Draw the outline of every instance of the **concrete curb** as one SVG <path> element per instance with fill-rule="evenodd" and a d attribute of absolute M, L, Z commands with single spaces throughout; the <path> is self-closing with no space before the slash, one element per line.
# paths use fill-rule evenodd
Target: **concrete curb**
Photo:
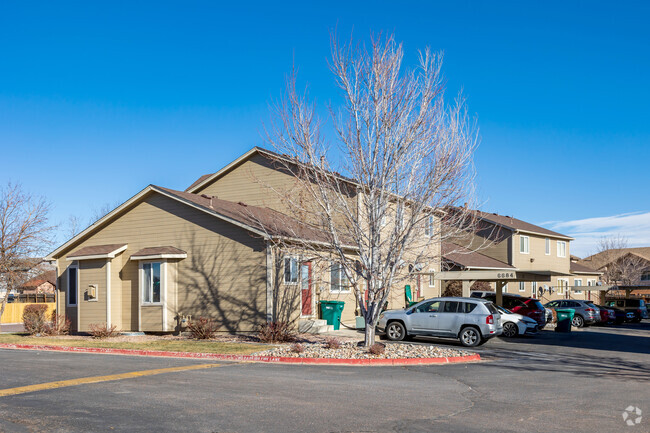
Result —
<path fill-rule="evenodd" d="M 482 360 L 479 354 L 456 357 L 422 358 L 376 359 L 346 359 L 312 358 L 276 357 L 269 356 L 237 355 L 206 353 L 160 351 L 103 348 L 38 345 L 0 343 L 0 349 L 36 350 L 43 351 L 56 351 L 72 353 L 86 353 L 143 356 L 201 359 L 208 359 L 230 361 L 272 363 L 305 364 L 334 365 L 381 366 L 420 365 L 442 364 L 476 362 Z"/>

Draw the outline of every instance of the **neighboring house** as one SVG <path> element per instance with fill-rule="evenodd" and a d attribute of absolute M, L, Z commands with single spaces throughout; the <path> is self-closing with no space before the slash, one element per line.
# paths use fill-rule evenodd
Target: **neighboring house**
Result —
<path fill-rule="evenodd" d="M 56 289 L 56 271 L 52 270 L 43 273 L 29 280 L 17 289 L 17 292 L 21 294 L 54 294 Z"/>
<path fill-rule="evenodd" d="M 18 294 L 23 282 L 30 280 L 41 274 L 54 270 L 55 268 L 45 260 L 41 258 L 26 258 L 17 263 L 11 273 L 12 284 L 13 288 L 10 290 L 10 294 Z M 0 299 L 4 298 L 7 291 L 7 287 L 9 280 L 9 275 L 0 274 Z"/>
<path fill-rule="evenodd" d="M 202 176 L 183 192 L 150 185 L 54 251 L 48 257 L 57 264 L 58 309 L 71 319 L 73 331 L 87 332 L 91 324 L 108 323 L 126 331 L 168 332 L 177 330 L 181 319 L 188 317 L 210 316 L 216 319 L 223 331 L 253 331 L 268 320 L 308 320 L 318 317 L 318 300 L 335 299 L 344 301 L 343 321 L 353 321 L 357 302 L 337 263 L 312 263 L 307 256 L 278 249 L 276 239 L 288 243 L 298 238 L 314 245 L 326 243 L 323 233 L 304 222 L 286 215 L 287 206 L 273 189 L 291 189 L 295 180 L 273 162 L 280 156 L 264 149 L 254 148 L 218 172 Z M 413 271 L 411 285 L 423 296 L 431 296 L 434 282 L 425 283 L 424 278 Z M 394 289 L 389 308 L 404 307 L 404 291 Z M 439 270 L 438 265 L 416 264 L 434 272 Z M 352 247 L 348 253 L 354 256 Z"/>
<path fill-rule="evenodd" d="M 613 291 L 607 296 L 640 296 L 647 297 L 650 289 L 650 247 L 638 247 L 634 248 L 613 249 L 604 251 L 585 258 L 579 261 L 579 263 L 599 271 L 601 275 L 601 280 L 605 283 L 617 286 L 617 291 Z"/>
<path fill-rule="evenodd" d="M 477 227 L 467 238 L 457 240 L 455 244 L 443 245 L 443 261 L 449 270 L 461 270 L 466 272 L 457 275 L 466 280 L 473 274 L 479 275 L 487 281 L 493 282 L 498 280 L 503 286 L 503 292 L 539 298 L 543 301 L 562 298 L 589 299 L 591 295 L 589 289 L 579 289 L 583 286 L 595 286 L 600 273 L 585 266 L 572 262 L 570 254 L 570 243 L 573 238 L 509 216 L 476 211 Z"/>

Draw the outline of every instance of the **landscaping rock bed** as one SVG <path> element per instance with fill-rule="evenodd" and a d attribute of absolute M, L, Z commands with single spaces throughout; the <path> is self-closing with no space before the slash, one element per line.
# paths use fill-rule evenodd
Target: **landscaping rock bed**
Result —
<path fill-rule="evenodd" d="M 446 347 L 440 347 L 428 345 L 422 345 L 398 343 L 390 343 L 385 345 L 385 352 L 381 355 L 375 355 L 369 352 L 367 348 L 359 347 L 356 342 L 342 342 L 339 348 L 335 349 L 326 347 L 325 343 L 305 343 L 301 344 L 303 351 L 299 353 L 295 350 L 293 345 L 285 345 L 260 352 L 254 354 L 258 356 L 270 356 L 304 358 L 354 359 L 399 359 L 422 358 L 437 358 L 456 357 L 472 355 L 472 352 Z"/>

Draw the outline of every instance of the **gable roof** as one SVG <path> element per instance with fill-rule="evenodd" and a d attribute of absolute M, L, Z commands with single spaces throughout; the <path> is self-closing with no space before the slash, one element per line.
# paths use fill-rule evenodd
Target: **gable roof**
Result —
<path fill-rule="evenodd" d="M 466 269 L 515 269 L 514 267 L 506 263 L 453 243 L 447 242 L 442 242 L 442 258 Z"/>
<path fill-rule="evenodd" d="M 23 289 L 31 288 L 35 288 L 47 282 L 56 287 L 56 271 L 48 271 L 40 274 L 24 283 L 21 287 Z"/>
<path fill-rule="evenodd" d="M 46 260 L 53 260 L 79 240 L 102 227 L 108 222 L 130 206 L 144 198 L 147 194 L 153 192 L 158 193 L 212 215 L 222 220 L 233 224 L 264 238 L 300 239 L 315 243 L 328 243 L 328 237 L 326 233 L 277 211 L 264 207 L 251 206 L 241 202 L 237 203 L 205 195 L 194 194 L 153 185 L 149 185 L 130 199 L 107 214 L 49 254 Z M 112 244 L 99 246 L 85 247 L 71 254 L 68 259 L 108 257 L 113 251 L 106 251 L 113 247 L 122 247 L 126 248 L 126 244 Z"/>
<path fill-rule="evenodd" d="M 301 163 L 287 155 L 280 154 L 270 150 L 256 146 L 251 149 L 215 173 L 203 175 L 190 185 L 184 192 L 195 193 L 203 187 L 217 179 L 244 162 L 251 158 L 253 155 L 258 154 L 272 160 L 280 160 L 287 163 L 295 164 L 299 164 L 303 166 L 307 166 L 307 164 Z M 353 179 L 336 172 L 328 172 L 338 179 L 355 185 L 359 183 Z"/>
<path fill-rule="evenodd" d="M 544 228 L 509 216 L 505 216 L 494 213 L 489 213 L 477 210 L 476 212 L 478 217 L 484 220 L 488 221 L 516 232 L 536 234 L 558 238 L 569 240 L 573 240 L 573 238 Z"/>
<path fill-rule="evenodd" d="M 599 269 L 606 265 L 610 262 L 615 261 L 628 254 L 632 254 L 650 262 L 650 247 L 631 247 L 633 248 L 614 249 L 603 251 L 585 258 L 580 261 L 580 263 L 588 265 L 595 269 Z"/>

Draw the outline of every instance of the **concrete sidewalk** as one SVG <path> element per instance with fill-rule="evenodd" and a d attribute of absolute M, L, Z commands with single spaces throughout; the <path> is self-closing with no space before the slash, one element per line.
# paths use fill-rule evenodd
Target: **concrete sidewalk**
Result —
<path fill-rule="evenodd" d="M 12 324 L 4 324 L 0 325 L 0 333 L 4 334 L 9 333 L 17 333 L 24 332 L 24 327 L 22 323 L 16 323 Z"/>

